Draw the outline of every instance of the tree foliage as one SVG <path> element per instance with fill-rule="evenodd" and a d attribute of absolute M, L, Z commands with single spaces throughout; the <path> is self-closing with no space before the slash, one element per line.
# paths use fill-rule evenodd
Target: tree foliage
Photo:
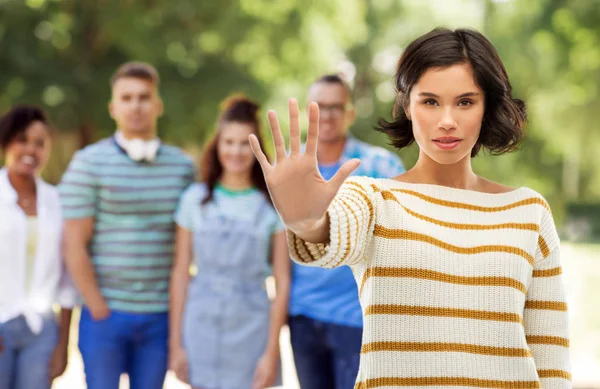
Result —
<path fill-rule="evenodd" d="M 392 80 L 397 61 L 407 42 L 439 25 L 481 29 L 496 45 L 511 77 L 515 95 L 527 101 L 529 109 L 528 136 L 520 152 L 501 157 L 478 156 L 474 164 L 478 172 L 508 185 L 532 187 L 545 195 L 560 213 L 561 205 L 569 200 L 594 201 L 600 197 L 600 163 L 595 146 L 600 145 L 600 136 L 594 116 L 599 109 L 600 59 L 600 4 L 594 0 L 560 0 L 502 1 L 464 0 L 419 2 L 407 0 L 307 0 L 223 0 L 217 1 L 101 0 L 79 1 L 41 0 L 0 0 L 0 113 L 19 101 L 46 106 L 61 134 L 47 177 L 56 182 L 75 148 L 111 133 L 115 128 L 107 113 L 110 74 L 123 62 L 134 59 L 152 62 L 161 74 L 161 94 L 167 107 L 159 127 L 160 135 L 168 141 L 190 149 L 198 148 L 212 131 L 222 98 L 233 92 L 242 92 L 263 103 L 263 107 L 285 111 L 287 97 L 294 96 L 304 102 L 307 86 L 322 73 L 343 71 L 353 82 L 358 119 L 352 130 L 358 137 L 385 146 L 387 139 L 372 129 L 378 117 L 389 117 L 395 96 Z M 399 151 L 408 166 L 416 160 L 416 148 Z"/>

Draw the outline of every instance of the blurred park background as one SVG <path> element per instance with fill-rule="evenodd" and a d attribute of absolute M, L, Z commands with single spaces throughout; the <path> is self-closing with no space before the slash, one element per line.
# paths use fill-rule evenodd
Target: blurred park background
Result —
<path fill-rule="evenodd" d="M 232 92 L 241 92 L 261 102 L 265 110 L 273 108 L 284 114 L 288 96 L 305 101 L 307 85 L 324 73 L 341 72 L 353 86 L 358 119 L 352 131 L 358 138 L 389 148 L 383 135 L 371 129 L 379 117 L 389 118 L 395 94 L 392 79 L 397 61 L 406 43 L 437 26 L 476 28 L 486 34 L 498 49 L 511 78 L 515 95 L 528 103 L 529 119 L 526 139 L 519 152 L 500 157 L 481 156 L 473 162 L 477 173 L 510 186 L 528 186 L 542 193 L 550 202 L 563 239 L 567 287 L 571 304 L 575 382 L 578 388 L 600 386 L 600 137 L 598 114 L 600 109 L 600 0 L 200 0 L 0 0 L 0 114 L 16 103 L 35 103 L 47 109 L 57 130 L 51 161 L 43 174 L 49 181 L 57 184 L 74 151 L 115 131 L 107 112 L 110 74 L 124 61 L 141 60 L 155 64 L 161 75 L 160 91 L 165 104 L 165 113 L 159 124 L 159 136 L 197 156 L 212 131 L 221 100 Z M 416 159 L 417 151 L 415 147 L 398 152 L 409 168 Z"/>

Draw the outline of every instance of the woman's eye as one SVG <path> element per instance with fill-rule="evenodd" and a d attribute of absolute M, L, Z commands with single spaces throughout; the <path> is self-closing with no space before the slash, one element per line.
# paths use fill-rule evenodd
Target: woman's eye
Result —
<path fill-rule="evenodd" d="M 427 105 L 437 105 L 437 101 L 433 99 L 428 99 L 424 101 L 424 104 Z"/>
<path fill-rule="evenodd" d="M 460 106 L 468 106 L 473 105 L 473 102 L 470 100 L 461 100 L 459 103 Z"/>

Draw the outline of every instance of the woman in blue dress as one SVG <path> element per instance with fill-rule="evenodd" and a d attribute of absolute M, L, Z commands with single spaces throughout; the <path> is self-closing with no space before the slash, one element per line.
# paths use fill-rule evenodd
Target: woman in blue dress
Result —
<path fill-rule="evenodd" d="M 175 219 L 177 225 L 176 252 L 171 285 L 170 366 L 179 378 L 190 383 L 194 389 L 260 389 L 278 384 L 280 375 L 279 333 L 287 318 L 290 278 L 290 264 L 284 228 L 272 205 L 260 167 L 256 161 L 249 145 L 248 136 L 259 133 L 258 106 L 244 97 L 235 97 L 227 100 L 217 124 L 217 133 L 204 152 L 202 171 L 203 182 L 194 184 L 182 195 Z M 268 298 L 265 282 L 270 274 L 274 275 L 276 296 L 272 303 Z M 190 278 L 190 264 L 196 269 Z"/>

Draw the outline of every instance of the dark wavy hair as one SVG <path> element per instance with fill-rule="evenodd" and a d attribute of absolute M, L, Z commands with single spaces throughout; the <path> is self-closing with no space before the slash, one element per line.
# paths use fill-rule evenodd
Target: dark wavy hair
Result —
<path fill-rule="evenodd" d="M 393 110 L 393 121 L 379 120 L 378 130 L 385 133 L 394 147 L 400 149 L 410 145 L 415 141 L 411 122 L 406 115 L 405 109 L 409 107 L 409 97 L 412 88 L 429 68 L 445 68 L 458 64 L 470 64 L 477 84 L 485 93 L 485 109 L 479 138 L 471 153 L 471 157 L 475 157 L 483 147 L 489 150 L 492 155 L 498 155 L 515 150 L 523 138 L 523 128 L 527 120 L 525 103 L 521 100 L 512 97 L 512 88 L 505 68 L 496 50 L 489 40 L 480 33 L 471 29 L 456 29 L 436 28 L 409 44 L 399 60 L 395 77 L 395 85 L 397 96 Z"/>
<path fill-rule="evenodd" d="M 6 148 L 17 136 L 26 131 L 31 124 L 37 121 L 41 122 L 49 128 L 50 124 L 46 114 L 41 108 L 31 105 L 16 105 L 0 118 L 0 148 L 4 151 Z"/>
<path fill-rule="evenodd" d="M 235 95 L 228 98 L 221 104 L 222 110 L 217 123 L 217 130 L 215 134 L 205 147 L 203 155 L 202 166 L 202 180 L 207 186 L 208 191 L 202 202 L 203 205 L 213 200 L 214 190 L 223 172 L 223 168 L 218 157 L 218 145 L 221 129 L 228 123 L 236 122 L 251 125 L 254 133 L 258 139 L 262 149 L 264 150 L 263 144 L 260 135 L 260 125 L 258 117 L 259 105 L 245 97 L 240 95 Z M 251 180 L 253 185 L 264 194 L 267 200 L 271 201 L 262 170 L 255 158 L 251 171 Z"/>

